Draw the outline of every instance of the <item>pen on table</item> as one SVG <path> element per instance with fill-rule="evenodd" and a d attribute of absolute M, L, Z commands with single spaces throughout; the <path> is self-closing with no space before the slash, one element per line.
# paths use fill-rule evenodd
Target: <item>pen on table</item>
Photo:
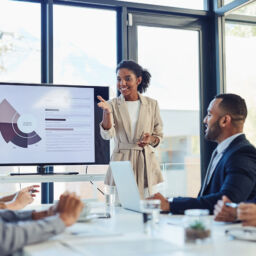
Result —
<path fill-rule="evenodd" d="M 236 203 L 230 202 L 226 202 L 225 205 L 232 208 L 237 208 L 238 206 L 238 204 Z"/>
<path fill-rule="evenodd" d="M 105 195 L 105 194 L 102 190 L 97 187 L 96 187 L 99 192 L 103 195 Z M 93 185 L 95 184 L 91 181 L 89 182 Z"/>
<path fill-rule="evenodd" d="M 37 190 L 33 189 L 29 191 L 30 193 L 31 194 L 39 192 L 39 190 Z"/>

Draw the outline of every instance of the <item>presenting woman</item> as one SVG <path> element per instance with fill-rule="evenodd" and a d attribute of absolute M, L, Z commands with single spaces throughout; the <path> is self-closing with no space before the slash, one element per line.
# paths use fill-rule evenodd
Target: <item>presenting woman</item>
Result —
<path fill-rule="evenodd" d="M 122 95 L 107 102 L 100 96 L 98 96 L 99 101 L 98 106 L 103 109 L 103 119 L 100 125 L 101 133 L 102 138 L 108 140 L 114 137 L 115 147 L 110 161 L 130 161 L 132 165 L 139 190 L 141 198 L 145 198 L 157 192 L 157 185 L 163 181 L 159 163 L 155 157 L 154 148 L 158 146 L 163 136 L 162 129 L 162 122 L 157 101 L 140 94 L 146 91 L 149 85 L 151 76 L 150 73 L 135 62 L 130 60 L 124 60 L 118 64 L 116 69 L 117 79 L 117 87 Z M 108 169 L 105 179 L 105 185 L 114 186 L 114 181 L 110 169 Z"/>

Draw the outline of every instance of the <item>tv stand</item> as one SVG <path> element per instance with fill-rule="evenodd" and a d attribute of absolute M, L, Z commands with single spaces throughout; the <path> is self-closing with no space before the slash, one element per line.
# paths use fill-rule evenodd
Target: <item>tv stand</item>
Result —
<path fill-rule="evenodd" d="M 38 165 L 37 168 L 37 174 L 42 174 L 40 175 L 49 174 L 53 174 L 53 166 L 43 165 Z"/>
<path fill-rule="evenodd" d="M 52 176 L 57 175 L 76 175 L 80 173 L 77 172 L 61 172 L 57 173 L 41 173 L 43 174 L 39 173 L 10 173 L 11 176 L 15 176 L 30 175 L 47 175 L 51 176 L 52 174 Z"/>
<path fill-rule="evenodd" d="M 62 172 L 54 173 L 54 168 L 53 166 L 45 165 L 38 165 L 37 168 L 37 172 L 29 173 L 25 172 L 27 173 L 10 173 L 11 176 L 28 175 L 76 175 L 80 173 L 78 172 Z"/>
<path fill-rule="evenodd" d="M 41 190 L 41 204 L 49 203 L 53 203 L 53 182 L 81 182 L 100 181 L 104 181 L 105 174 L 79 174 L 76 172 L 65 172 L 59 173 L 61 172 L 53 173 L 53 166 L 45 165 L 41 165 L 37 167 L 37 172 L 35 171 L 32 173 L 18 173 L 18 172 L 7 175 L 0 175 L 0 184 L 3 183 L 42 183 Z M 73 174 L 77 174 L 79 175 L 71 175 Z M 96 188 L 94 185 L 95 189 L 96 192 Z M 44 170 L 49 169 L 51 170 Z"/>
<path fill-rule="evenodd" d="M 23 178 L 26 177 L 31 177 L 45 176 L 43 177 L 49 176 L 47 177 L 51 176 L 51 177 L 56 175 L 60 177 L 61 176 L 66 175 L 64 176 L 78 174 L 80 173 L 76 172 L 70 172 L 54 173 L 54 166 L 46 165 L 38 165 L 37 168 L 37 172 L 29 173 L 10 173 L 10 176 L 18 176 Z M 53 182 L 42 182 L 41 185 L 41 203 L 45 204 L 46 203 L 53 203 L 54 200 L 53 195 L 54 185 L 53 187 Z"/>
<path fill-rule="evenodd" d="M 106 174 L 89 174 L 67 175 L 37 175 L 26 175 L 1 175 L 0 173 L 0 186 L 1 184 L 12 183 L 27 183 L 31 184 L 36 183 L 40 183 L 44 184 L 41 191 L 45 189 L 43 188 L 49 186 L 48 184 L 54 182 L 88 182 L 93 181 L 95 182 L 100 181 L 104 181 L 105 175 Z M 41 203 L 51 203 L 51 199 L 49 194 L 47 193 L 45 196 L 45 198 L 41 198 Z M 95 187 L 95 191 L 98 189 L 94 186 L 92 187 Z"/>

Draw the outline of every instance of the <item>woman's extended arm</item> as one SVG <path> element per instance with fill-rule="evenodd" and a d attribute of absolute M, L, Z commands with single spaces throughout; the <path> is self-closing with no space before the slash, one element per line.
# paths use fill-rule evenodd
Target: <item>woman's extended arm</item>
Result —
<path fill-rule="evenodd" d="M 13 200 L 16 194 L 15 192 L 14 194 L 13 194 L 0 198 L 0 202 L 2 203 L 7 202 Z"/>
<path fill-rule="evenodd" d="M 103 114 L 102 127 L 105 129 L 103 130 L 108 130 L 112 127 L 111 114 L 112 112 L 109 105 L 101 96 L 97 96 L 97 98 L 101 101 L 98 104 L 99 107 L 103 109 Z"/>

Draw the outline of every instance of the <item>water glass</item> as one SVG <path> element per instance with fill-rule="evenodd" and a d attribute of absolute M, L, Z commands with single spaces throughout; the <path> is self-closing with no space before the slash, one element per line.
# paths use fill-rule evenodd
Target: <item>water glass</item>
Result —
<path fill-rule="evenodd" d="M 115 199 L 116 193 L 115 186 L 105 186 L 104 193 L 105 191 L 105 202 L 106 206 L 115 206 Z"/>
<path fill-rule="evenodd" d="M 140 203 L 140 207 L 141 211 L 143 214 L 144 232 L 148 234 L 151 234 L 156 229 L 156 225 L 159 223 L 160 205 L 160 200 L 157 200 L 153 199 L 151 200 L 141 200 Z"/>

